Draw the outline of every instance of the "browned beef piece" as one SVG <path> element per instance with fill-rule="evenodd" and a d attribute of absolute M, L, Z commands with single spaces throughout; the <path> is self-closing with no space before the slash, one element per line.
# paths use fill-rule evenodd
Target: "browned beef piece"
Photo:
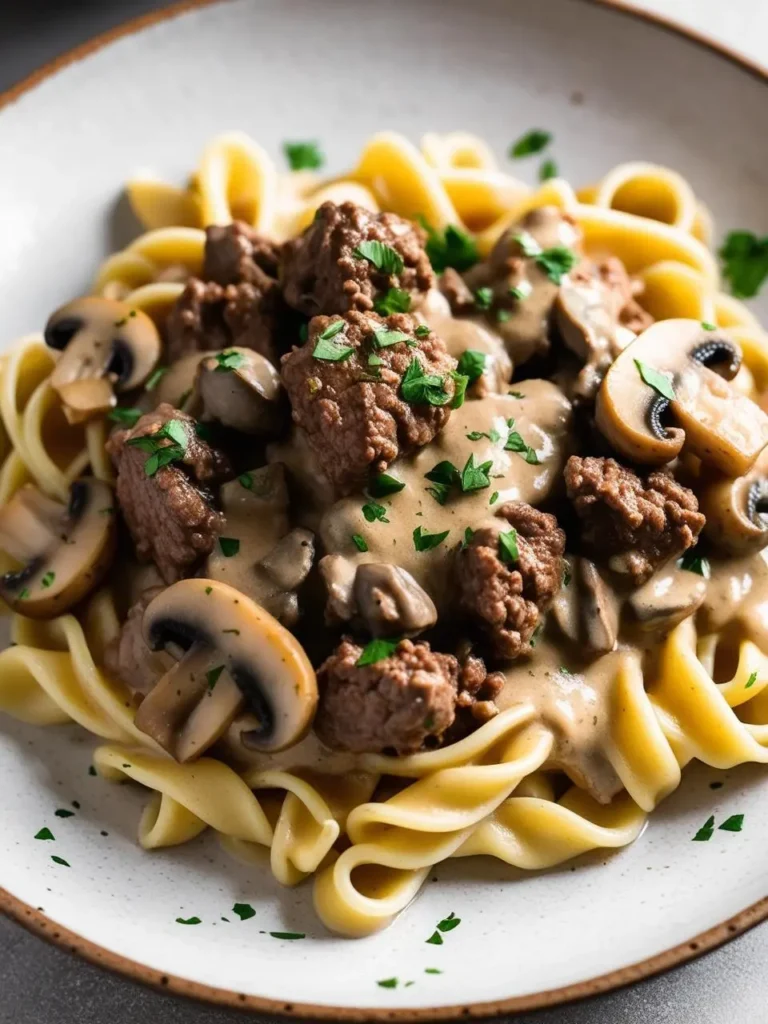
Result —
<path fill-rule="evenodd" d="M 364 649 L 346 637 L 317 672 L 321 696 L 314 727 L 320 739 L 331 748 L 361 753 L 393 750 L 401 754 L 419 750 L 428 738 L 438 740 L 454 721 L 460 668 L 455 657 L 431 651 L 429 643 L 402 640 L 391 655 L 373 664 L 360 667 L 356 664 Z"/>
<path fill-rule="evenodd" d="M 168 361 L 173 362 L 194 351 L 219 350 L 232 346 L 251 348 L 276 362 L 276 334 L 282 301 L 277 275 L 278 269 L 278 251 L 275 245 L 255 233 L 249 226 L 237 222 L 226 226 L 214 226 L 207 229 L 202 279 L 191 278 L 170 313 L 166 324 Z"/>
<path fill-rule="evenodd" d="M 596 269 L 603 282 L 619 296 L 620 308 L 619 317 L 621 324 L 636 333 L 640 333 L 649 327 L 654 323 L 654 318 L 637 302 L 637 295 L 642 292 L 642 284 L 636 279 L 631 278 L 627 272 L 623 262 L 618 257 L 609 257 L 598 263 Z"/>
<path fill-rule="evenodd" d="M 636 586 L 645 582 L 660 565 L 694 545 L 706 519 L 698 510 L 698 500 L 691 490 L 679 484 L 669 472 L 653 471 L 644 480 L 632 470 L 609 458 L 571 456 L 566 464 L 565 479 L 568 496 L 582 522 L 582 540 L 597 560 L 606 561 L 615 570 L 629 575 Z"/>
<path fill-rule="evenodd" d="M 145 609 L 153 598 L 163 591 L 164 587 L 151 587 L 144 592 L 136 603 L 131 607 L 118 635 L 107 646 L 105 652 L 105 665 L 109 674 L 120 680 L 134 693 L 145 695 L 151 691 L 156 683 L 169 668 L 170 656 L 162 652 L 152 652 L 144 641 L 142 633 L 142 621 Z"/>
<path fill-rule="evenodd" d="M 153 560 L 166 583 L 170 584 L 192 573 L 200 561 L 210 553 L 224 524 L 224 517 L 214 508 L 208 488 L 233 475 L 226 455 L 197 437 L 194 419 L 163 402 L 156 410 L 141 417 L 132 429 L 116 431 L 106 445 L 117 469 L 116 493 L 120 508 L 132 535 L 138 556 L 144 560 Z M 138 438 L 151 438 L 174 419 L 183 424 L 187 440 L 177 459 L 148 476 L 147 463 L 154 455 L 130 443 Z M 157 441 L 155 446 L 161 450 L 174 443 L 169 437 Z"/>
<path fill-rule="evenodd" d="M 367 311 L 374 309 L 374 301 L 393 287 L 413 293 L 423 293 L 434 285 L 434 274 L 424 248 L 426 233 L 418 226 L 392 213 L 375 214 L 348 201 L 339 205 L 327 201 L 318 209 L 314 220 L 301 237 L 288 242 L 283 249 L 283 293 L 288 305 L 308 315 L 343 313 L 353 310 Z M 378 241 L 394 249 L 402 259 L 404 266 L 400 272 L 391 274 L 379 269 L 368 259 L 355 255 L 355 250 L 362 242 Z"/>
<path fill-rule="evenodd" d="M 308 342 L 282 357 L 282 379 L 291 402 L 294 420 L 303 430 L 323 471 L 341 495 L 363 487 L 370 471 L 381 472 L 399 456 L 429 443 L 448 420 L 454 383 L 450 375 L 457 363 L 447 352 L 443 341 L 434 332 L 417 339 L 415 320 L 408 314 L 396 314 L 384 319 L 373 313 L 350 312 L 342 319 L 346 327 L 330 341 L 338 348 L 352 348 L 350 356 L 332 362 L 313 355 L 321 335 L 342 318 L 316 317 L 310 322 Z M 401 382 L 412 360 L 418 360 L 425 374 L 438 376 L 444 381 L 446 405 L 411 404 L 401 396 Z M 403 341 L 377 349 L 373 331 L 397 331 L 407 335 L 410 345 Z M 368 364 L 371 355 L 382 360 L 378 366 Z"/>
<path fill-rule="evenodd" d="M 448 267 L 441 275 L 439 281 L 440 290 L 447 299 L 453 314 L 457 316 L 476 312 L 475 296 L 460 274 L 453 268 Z"/>
<path fill-rule="evenodd" d="M 488 673 L 484 661 L 480 658 L 470 654 L 460 662 L 459 688 L 456 708 L 468 714 L 475 723 L 483 723 L 489 720 L 499 712 L 494 701 L 504 686 L 504 676 L 499 672 Z"/>
<path fill-rule="evenodd" d="M 498 524 L 484 526 L 475 531 L 470 541 L 458 554 L 456 578 L 460 605 L 481 627 L 488 637 L 493 651 L 498 658 L 509 660 L 530 652 L 530 641 L 541 619 L 541 613 L 549 608 L 562 582 L 565 537 L 554 516 L 544 513 L 521 501 L 505 503 L 497 512 Z M 503 533 L 511 542 L 505 546 L 500 539 Z M 512 557 L 515 542 L 517 546 L 517 558 Z"/>

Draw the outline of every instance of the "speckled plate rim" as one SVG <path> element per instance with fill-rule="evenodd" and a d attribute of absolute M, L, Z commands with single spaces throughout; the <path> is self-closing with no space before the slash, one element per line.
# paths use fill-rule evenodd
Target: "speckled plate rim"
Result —
<path fill-rule="evenodd" d="M 161 990 L 197 1000 L 250 1011 L 324 1020 L 364 1022 L 383 1021 L 440 1021 L 481 1018 L 540 1009 L 595 996 L 653 976 L 698 957 L 751 928 L 768 918 L 768 897 L 758 901 L 731 918 L 670 949 L 636 963 L 584 981 L 546 991 L 497 1001 L 426 1008 L 351 1008 L 274 1000 L 211 986 L 161 972 L 117 954 L 62 927 L 0 886 L 0 909 L 36 935 L 91 962 Z M 191 11 L 219 3 L 225 0 L 185 0 L 127 21 L 58 56 L 0 95 L 0 112 L 50 76 L 119 39 Z M 640 11 L 625 0 L 585 0 L 621 14 L 645 22 L 702 47 L 738 66 L 768 86 L 768 69 L 698 31 L 682 26 L 659 13 Z"/>

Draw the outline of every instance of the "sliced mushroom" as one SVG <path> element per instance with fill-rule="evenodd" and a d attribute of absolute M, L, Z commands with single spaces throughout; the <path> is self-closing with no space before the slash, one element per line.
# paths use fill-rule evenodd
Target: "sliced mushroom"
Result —
<path fill-rule="evenodd" d="M 282 388 L 279 373 L 270 361 L 255 351 L 245 348 L 232 348 L 203 359 L 199 365 L 196 384 L 203 406 L 202 420 L 214 420 L 243 433 L 264 436 L 273 436 L 279 432 L 285 421 Z"/>
<path fill-rule="evenodd" d="M 246 473 L 220 488 L 220 501 L 226 520 L 221 539 L 207 560 L 204 571 L 207 576 L 230 584 L 264 607 L 285 625 L 293 626 L 299 619 L 298 590 L 310 572 L 314 559 L 314 535 L 306 529 L 290 529 L 288 515 L 289 499 L 284 469 L 280 462 Z"/>
<path fill-rule="evenodd" d="M 642 631 L 668 631 L 695 612 L 703 602 L 707 591 L 706 579 L 696 573 L 674 567 L 660 570 L 642 586 L 632 593 L 627 603 Z"/>
<path fill-rule="evenodd" d="M 617 642 L 619 614 L 619 598 L 603 578 L 593 563 L 585 558 L 574 557 L 570 559 L 571 578 L 567 586 L 562 586 L 552 606 L 552 614 L 563 634 L 574 643 L 591 653 L 602 654 L 614 650 Z"/>
<path fill-rule="evenodd" d="M 51 382 L 64 404 L 65 414 L 70 423 L 80 423 L 109 411 L 116 403 L 115 392 L 123 392 L 139 386 L 146 380 L 158 362 L 161 352 L 161 340 L 153 321 L 144 313 L 123 302 L 101 297 L 84 297 L 66 304 L 52 314 L 46 326 L 44 336 L 46 344 L 62 353 L 51 376 Z"/>
<path fill-rule="evenodd" d="M 165 650 L 180 659 L 143 700 L 134 719 L 138 728 L 154 738 L 178 761 L 191 761 L 220 738 L 238 714 L 246 708 L 249 712 L 248 745 L 264 751 L 278 751 L 296 744 L 310 728 L 318 698 L 315 673 L 300 643 L 263 608 L 230 586 L 214 580 L 188 578 L 167 588 L 148 605 L 143 617 L 143 636 L 151 651 Z"/>
<path fill-rule="evenodd" d="M 616 450 L 635 462 L 656 465 L 671 461 L 684 449 L 730 477 L 747 473 L 768 441 L 768 417 L 756 404 L 729 385 L 741 365 L 741 351 L 733 341 L 715 336 L 696 320 L 673 319 L 656 322 L 619 355 L 607 373 L 597 397 L 596 418 L 600 430 Z M 669 399 L 646 381 L 649 374 L 663 374 L 676 397 Z"/>
<path fill-rule="evenodd" d="M 31 484 L 24 485 L 0 511 L 0 547 L 23 567 L 0 577 L 0 596 L 16 611 L 31 618 L 48 619 L 64 613 L 101 582 L 112 560 L 116 535 L 113 492 L 107 483 L 84 477 L 72 483 L 67 506 L 50 498 Z"/>
<path fill-rule="evenodd" d="M 700 507 L 706 518 L 704 533 L 723 551 L 729 554 L 738 555 L 757 552 L 768 544 L 768 448 L 761 453 L 750 472 L 733 480 L 719 475 L 701 482 L 697 489 Z"/>

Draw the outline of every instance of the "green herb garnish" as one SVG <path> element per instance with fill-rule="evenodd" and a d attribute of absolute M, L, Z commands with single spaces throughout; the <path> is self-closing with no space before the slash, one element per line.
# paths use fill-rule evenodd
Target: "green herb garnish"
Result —
<path fill-rule="evenodd" d="M 269 935 L 273 938 L 290 941 L 305 939 L 305 933 L 269 931 Z"/>
<path fill-rule="evenodd" d="M 177 923 L 184 925 L 197 925 L 201 923 L 201 919 L 196 916 L 192 916 L 192 917 L 185 919 L 178 917 L 175 919 Z"/>
<path fill-rule="evenodd" d="M 450 530 L 432 534 L 427 533 L 422 526 L 418 526 L 413 532 L 413 541 L 416 551 L 421 552 L 432 550 L 441 544 L 449 534 Z"/>
<path fill-rule="evenodd" d="M 491 496 L 489 500 L 489 505 L 493 505 L 499 498 L 499 493 L 498 491 L 494 491 Z"/>
<path fill-rule="evenodd" d="M 717 329 L 715 324 L 710 323 L 702 321 L 701 325 L 703 329 L 709 331 L 713 331 Z"/>
<path fill-rule="evenodd" d="M 408 334 L 395 330 L 390 330 L 386 328 L 374 329 L 374 346 L 379 349 L 388 347 L 401 342 L 412 343 L 412 339 Z"/>
<path fill-rule="evenodd" d="M 389 520 L 386 516 L 387 511 L 386 507 L 376 502 L 373 501 L 365 503 L 362 507 L 362 512 L 365 518 L 369 522 L 379 521 L 388 524 Z"/>
<path fill-rule="evenodd" d="M 478 310 L 485 311 L 490 310 L 493 302 L 493 290 L 489 287 L 485 286 L 477 289 L 474 294 L 474 299 L 475 305 Z"/>
<path fill-rule="evenodd" d="M 148 477 L 155 475 L 159 469 L 176 461 L 181 461 L 185 456 L 189 441 L 186 427 L 184 422 L 178 419 L 171 419 L 153 434 L 128 439 L 127 444 L 135 447 L 151 456 L 145 461 L 144 468 L 145 472 Z M 166 440 L 171 443 L 165 445 Z"/>
<path fill-rule="evenodd" d="M 242 921 L 248 920 L 255 916 L 256 912 L 250 904 L 244 903 L 234 903 L 232 910 Z"/>
<path fill-rule="evenodd" d="M 754 685 L 757 680 L 757 672 L 755 671 L 750 674 L 750 675 L 746 684 L 745 685 L 745 689 L 750 688 Z"/>
<path fill-rule="evenodd" d="M 431 944 L 438 945 L 442 945 L 444 941 L 440 933 L 436 930 L 426 941 L 426 943 Z"/>
<path fill-rule="evenodd" d="M 421 324 L 416 327 L 414 334 L 415 333 L 416 338 L 421 339 L 428 337 L 431 332 L 431 330 L 429 326 Z"/>
<path fill-rule="evenodd" d="M 696 833 L 692 841 L 709 841 L 712 837 L 713 834 L 715 821 L 714 816 L 710 816 L 702 827 Z"/>
<path fill-rule="evenodd" d="M 442 233 L 429 225 L 421 215 L 418 219 L 427 232 L 428 238 L 425 249 L 433 268 L 437 273 L 441 273 L 450 267 L 462 272 L 467 270 L 478 262 L 479 256 L 476 244 L 472 237 L 457 226 L 449 225 Z"/>
<path fill-rule="evenodd" d="M 674 400 L 676 396 L 672 382 L 666 374 L 659 371 L 638 359 L 634 359 L 635 366 L 644 382 L 660 395 L 669 400 Z"/>
<path fill-rule="evenodd" d="M 219 545 L 223 555 L 228 558 L 233 557 L 239 553 L 240 547 L 240 540 L 236 538 L 219 537 Z"/>
<path fill-rule="evenodd" d="M 516 528 L 511 528 L 510 530 L 499 534 L 499 554 L 501 561 L 507 564 L 515 564 L 519 558 L 519 551 L 517 533 Z"/>
<path fill-rule="evenodd" d="M 488 432 L 473 431 L 466 435 L 467 439 L 475 441 L 485 438 L 489 439 L 493 444 L 499 441 L 501 436 L 495 428 L 491 428 Z"/>
<path fill-rule="evenodd" d="M 467 376 L 456 371 L 451 371 L 450 375 L 454 383 L 454 396 L 451 402 L 451 408 L 458 408 L 463 405 L 469 380 Z"/>
<path fill-rule="evenodd" d="M 451 394 L 446 390 L 444 377 L 434 374 L 425 374 L 424 369 L 420 361 L 414 357 L 410 363 L 403 377 L 401 384 L 401 394 L 406 401 L 412 404 L 429 404 L 435 406 L 443 406 L 451 400 Z"/>
<path fill-rule="evenodd" d="M 368 552 L 369 548 L 367 543 L 363 536 L 359 534 L 352 534 L 351 538 L 353 542 L 359 551 L 363 553 Z"/>
<path fill-rule="evenodd" d="M 403 490 L 405 486 L 404 482 L 386 473 L 381 473 L 372 478 L 368 486 L 368 491 L 373 497 L 380 498 Z"/>
<path fill-rule="evenodd" d="M 557 285 L 561 283 L 563 276 L 573 269 L 578 261 L 578 256 L 571 248 L 560 245 L 545 250 L 535 257 L 536 263 L 547 275 L 552 282 Z"/>
<path fill-rule="evenodd" d="M 403 289 L 395 288 L 390 288 L 384 295 L 377 298 L 374 302 L 374 308 L 376 312 L 383 316 L 387 316 L 398 313 L 406 313 L 410 311 L 411 303 L 411 298 L 409 293 Z"/>
<path fill-rule="evenodd" d="M 377 986 L 388 989 L 393 989 L 397 988 L 398 984 L 398 979 L 396 977 L 377 981 Z"/>
<path fill-rule="evenodd" d="M 242 366 L 245 361 L 245 357 L 243 353 L 235 350 L 228 350 L 216 354 L 214 358 L 217 364 L 214 372 L 230 372 Z"/>
<path fill-rule="evenodd" d="M 358 659 L 355 663 L 357 667 L 362 667 L 373 664 L 386 658 L 393 654 L 399 643 L 399 639 L 391 640 L 378 638 L 371 641 L 364 647 Z"/>
<path fill-rule="evenodd" d="M 59 865 L 69 867 L 71 866 L 68 861 L 61 857 L 56 855 L 52 855 L 51 860 L 55 863 Z"/>
<path fill-rule="evenodd" d="M 522 301 L 530 295 L 533 289 L 531 283 L 524 279 L 519 285 L 509 287 L 508 294 L 513 298 L 519 301 Z"/>
<path fill-rule="evenodd" d="M 63 809 L 59 808 L 54 812 L 56 817 L 62 818 L 66 818 L 74 816 L 74 812 L 67 809 Z"/>
<path fill-rule="evenodd" d="M 132 428 L 143 414 L 139 408 L 131 407 L 116 407 L 109 412 L 107 418 L 112 421 L 124 425 L 125 427 Z"/>
<path fill-rule="evenodd" d="M 718 826 L 719 830 L 723 830 L 731 832 L 738 832 L 742 831 L 744 818 L 744 814 L 736 814 L 727 818 L 722 824 Z"/>
<path fill-rule="evenodd" d="M 318 337 L 313 352 L 313 357 L 320 360 L 335 362 L 346 360 L 354 351 L 354 347 L 341 344 L 332 340 L 345 329 L 346 323 L 342 318 L 331 323 Z"/>
<path fill-rule="evenodd" d="M 459 373 L 466 376 L 470 383 L 478 379 L 484 372 L 487 356 L 485 353 L 475 350 L 468 349 L 464 351 L 459 359 L 457 368 Z"/>
<path fill-rule="evenodd" d="M 292 171 L 307 170 L 316 170 L 323 166 L 325 159 L 317 141 L 283 142 L 283 152 Z"/>
<path fill-rule="evenodd" d="M 525 397 L 524 393 L 513 390 L 508 391 L 508 395 L 517 399 L 524 399 Z"/>
<path fill-rule="evenodd" d="M 390 275 L 400 274 L 404 268 L 404 262 L 402 256 L 391 246 L 376 240 L 361 242 L 353 251 L 353 257 L 366 260 L 381 272 Z"/>
<path fill-rule="evenodd" d="M 51 831 L 46 827 L 42 827 L 34 837 L 35 839 L 40 840 L 55 840 L 55 837 Z"/>
<path fill-rule="evenodd" d="M 51 571 L 47 571 L 43 576 L 41 580 L 41 586 L 46 589 L 52 586 L 55 580 L 56 576 L 55 572 Z"/>
<path fill-rule="evenodd" d="M 206 672 L 206 678 L 209 692 L 213 690 L 225 667 L 223 664 Z"/>
<path fill-rule="evenodd" d="M 468 459 L 461 473 L 460 482 L 461 489 L 465 493 L 469 493 L 490 486 L 490 479 L 488 474 L 493 465 L 492 460 L 488 460 L 479 466 L 475 466 L 474 459 L 474 454 L 471 454 Z"/>
<path fill-rule="evenodd" d="M 254 481 L 253 474 L 249 472 L 245 472 L 238 477 L 238 481 L 243 488 L 247 490 L 252 490 Z"/>
<path fill-rule="evenodd" d="M 432 975 L 439 975 L 443 973 L 441 970 L 434 968 L 425 968 L 424 973 Z"/>
<path fill-rule="evenodd" d="M 543 161 L 539 169 L 539 179 L 542 183 L 558 176 L 558 164 L 551 158 Z"/>
<path fill-rule="evenodd" d="M 441 933 L 446 933 L 451 931 L 460 925 L 462 919 L 458 918 L 452 911 L 449 916 L 438 923 L 436 927 Z"/>
<path fill-rule="evenodd" d="M 735 297 L 743 299 L 755 297 L 760 291 L 768 275 L 768 235 L 759 240 L 754 233 L 742 230 L 730 232 L 718 254 L 723 262 L 723 275 L 730 285 L 731 292 Z"/>
<path fill-rule="evenodd" d="M 540 129 L 532 129 L 519 138 L 509 147 L 508 154 L 511 159 L 518 159 L 537 154 L 543 151 L 550 143 L 553 137 L 550 132 Z"/>
<path fill-rule="evenodd" d="M 696 545 L 686 551 L 678 563 L 678 566 L 685 571 L 696 573 L 706 579 L 710 579 L 710 564 L 708 559 L 704 556 L 697 552 Z"/>
<path fill-rule="evenodd" d="M 163 376 L 169 371 L 170 367 L 159 367 L 150 375 L 145 384 L 145 390 L 152 391 L 157 385 Z"/>
<path fill-rule="evenodd" d="M 534 448 L 526 443 L 522 436 L 518 431 L 514 429 L 515 422 L 514 418 L 510 418 L 507 422 L 509 432 L 507 440 L 505 444 L 505 450 L 512 451 L 522 455 L 527 463 L 538 466 L 539 462 L 538 456 Z"/>

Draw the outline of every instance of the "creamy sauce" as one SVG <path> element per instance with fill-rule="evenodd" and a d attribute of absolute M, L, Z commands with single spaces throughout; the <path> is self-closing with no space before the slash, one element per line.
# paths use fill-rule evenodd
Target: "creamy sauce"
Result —
<path fill-rule="evenodd" d="M 751 640 L 763 650 L 768 650 L 768 548 L 758 553 L 741 558 L 725 559 L 710 559 L 711 577 L 707 584 L 706 595 L 697 616 L 700 631 L 706 633 L 723 631 L 728 627 L 733 627 L 741 637 Z"/>

